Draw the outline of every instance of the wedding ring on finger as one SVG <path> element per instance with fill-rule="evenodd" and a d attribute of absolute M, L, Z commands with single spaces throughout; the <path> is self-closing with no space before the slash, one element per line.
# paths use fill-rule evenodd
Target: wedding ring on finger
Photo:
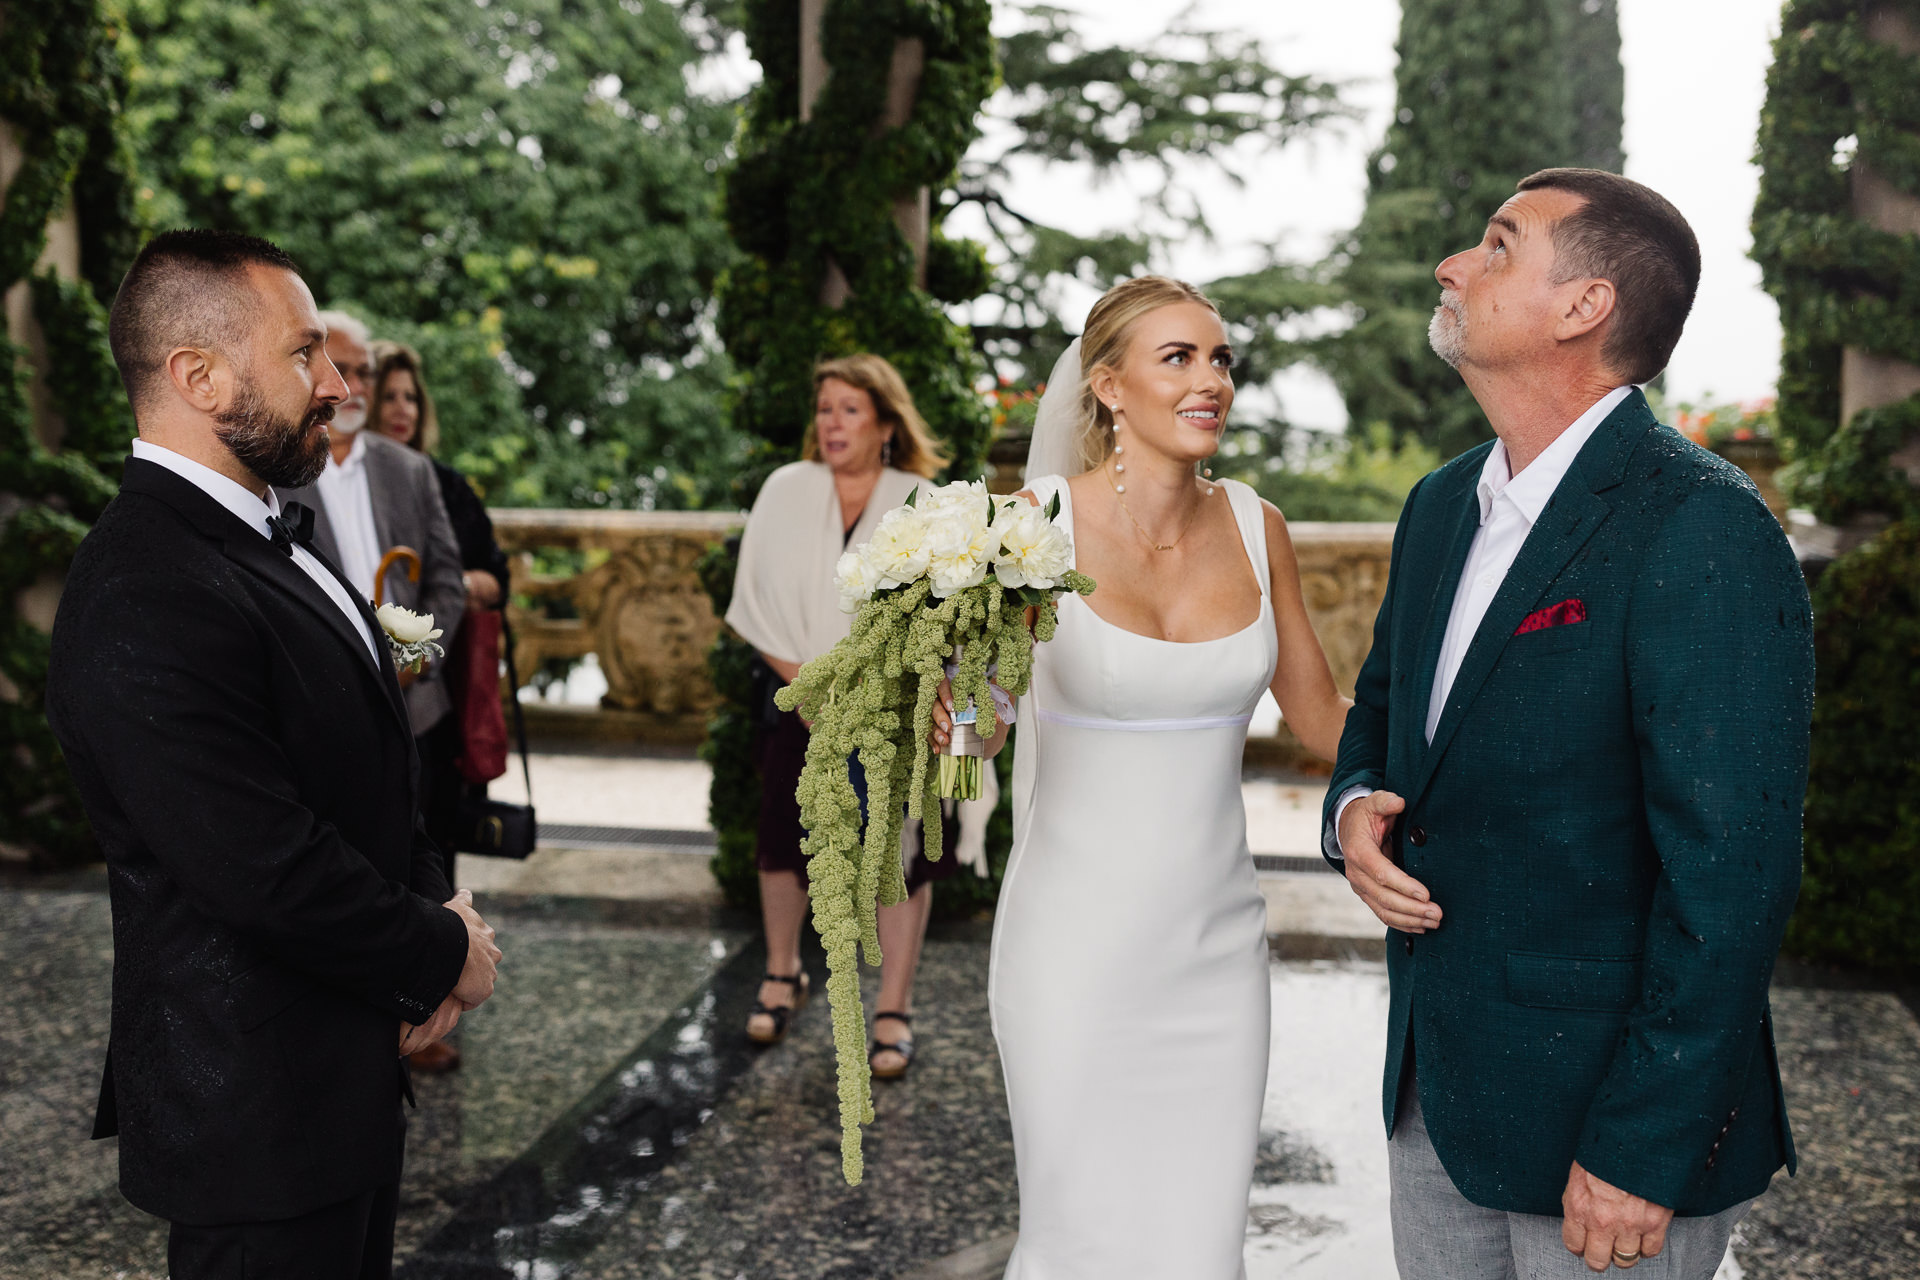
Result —
<path fill-rule="evenodd" d="M 1622 1269 L 1632 1268 L 1643 1256 L 1641 1250 L 1624 1251 L 1617 1246 L 1612 1249 L 1612 1261 L 1615 1266 Z"/>

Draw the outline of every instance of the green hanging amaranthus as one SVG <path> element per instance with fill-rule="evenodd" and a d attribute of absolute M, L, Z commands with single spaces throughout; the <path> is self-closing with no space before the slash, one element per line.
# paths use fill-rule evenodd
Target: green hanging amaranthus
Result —
<path fill-rule="evenodd" d="M 1020 498 L 990 497 L 983 484 L 953 483 L 884 515 L 869 542 L 843 556 L 838 569 L 844 606 L 857 612 L 849 637 L 809 664 L 775 698 L 782 710 L 797 710 L 812 726 L 799 792 L 815 927 L 827 953 L 846 1180 L 858 1184 L 862 1173 L 859 1126 L 873 1120 L 865 1022 L 856 966 L 862 951 L 870 965 L 880 963 L 877 908 L 907 899 L 899 842 L 906 819 L 920 819 L 929 860 L 944 854 L 940 801 L 955 794 L 931 747 L 932 715 L 943 679 L 949 680 L 953 707 L 977 709 L 979 738 L 991 740 L 999 727 L 993 686 L 1017 698 L 1029 689 L 1034 644 L 1052 639 L 1062 592 L 1092 593 L 1094 582 L 1071 568 L 1071 541 L 1057 524 L 1058 496 L 1043 514 Z M 867 783 L 865 822 L 849 769 L 856 752 Z"/>

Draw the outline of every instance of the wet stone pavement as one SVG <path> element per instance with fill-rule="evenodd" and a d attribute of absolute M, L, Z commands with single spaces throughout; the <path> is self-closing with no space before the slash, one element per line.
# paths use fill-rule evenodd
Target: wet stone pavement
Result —
<path fill-rule="evenodd" d="M 1018 1222 L 1012 1147 L 985 1002 L 988 931 L 980 924 L 937 926 L 925 951 L 914 1026 L 920 1053 L 906 1082 L 878 1083 L 863 1186 L 842 1184 L 828 1009 L 817 997 L 784 1045 L 755 1051 L 738 1035 L 764 962 L 749 920 L 720 911 L 697 917 L 604 900 L 523 896 L 486 903 L 509 959 L 496 998 L 461 1025 L 462 1070 L 419 1081 L 398 1235 L 405 1280 L 866 1280 L 986 1280 L 997 1275 Z M 112 949 L 106 900 L 96 876 L 46 883 L 0 884 L 0 1280 L 143 1280 L 163 1276 L 165 1226 L 122 1202 L 115 1189 L 115 1143 L 87 1141 L 103 1045 Z M 1724 1278 L 1912 1277 L 1920 1265 L 1920 1023 L 1899 995 L 1786 965 L 1773 997 L 1802 1166 L 1798 1179 L 1779 1178 L 1738 1235 Z M 1376 1085 L 1386 977 L 1376 960 L 1276 959 L 1272 972 L 1275 1045 L 1248 1238 L 1249 1279 L 1384 1280 L 1393 1275 Z"/>

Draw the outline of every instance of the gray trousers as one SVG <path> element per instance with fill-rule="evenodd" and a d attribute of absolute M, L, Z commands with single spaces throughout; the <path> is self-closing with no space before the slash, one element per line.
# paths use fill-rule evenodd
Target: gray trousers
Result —
<path fill-rule="evenodd" d="M 1415 1090 L 1409 1082 L 1390 1144 L 1391 1212 L 1396 1262 L 1401 1280 L 1591 1280 L 1595 1273 L 1563 1244 L 1561 1217 L 1503 1212 L 1473 1204 L 1457 1190 L 1430 1143 Z M 1725 1254 L 1732 1231 L 1754 1201 L 1748 1201 L 1708 1217 L 1674 1217 L 1661 1254 L 1641 1260 L 1630 1269 L 1611 1269 L 1620 1280 L 1712 1280 Z"/>

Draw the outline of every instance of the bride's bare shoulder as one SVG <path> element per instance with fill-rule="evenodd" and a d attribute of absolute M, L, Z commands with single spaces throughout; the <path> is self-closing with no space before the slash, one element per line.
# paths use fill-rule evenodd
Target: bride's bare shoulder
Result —
<path fill-rule="evenodd" d="M 1295 557 L 1286 519 L 1278 507 L 1270 501 L 1261 497 L 1260 504 L 1264 520 L 1267 546 L 1270 563 L 1278 564 L 1283 556 L 1290 564 Z"/>

